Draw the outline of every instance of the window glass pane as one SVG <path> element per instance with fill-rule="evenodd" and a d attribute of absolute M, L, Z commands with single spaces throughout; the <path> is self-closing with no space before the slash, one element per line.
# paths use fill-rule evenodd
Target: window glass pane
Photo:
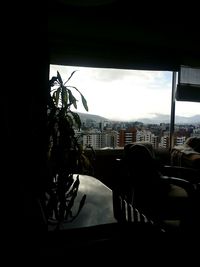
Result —
<path fill-rule="evenodd" d="M 172 72 L 162 71 L 129 70 L 121 69 L 97 68 L 70 66 L 64 66 L 50 65 L 50 77 L 54 76 L 58 70 L 65 81 L 69 77 L 73 70 L 78 70 L 70 80 L 68 84 L 77 87 L 86 98 L 90 112 L 86 112 L 83 107 L 81 101 L 78 102 L 78 109 L 73 111 L 80 112 L 80 116 L 82 121 L 82 127 L 81 132 L 77 132 L 81 137 L 80 139 L 84 146 L 91 145 L 94 149 L 117 148 L 123 148 L 125 144 L 136 141 L 151 142 L 155 148 L 163 147 L 167 148 L 169 144 L 169 129 L 171 105 Z"/>
<path fill-rule="evenodd" d="M 176 101 L 176 106 L 175 127 L 175 140 L 174 144 L 177 145 L 183 145 L 187 138 L 193 136 L 200 137 L 200 103 L 196 102 Z"/>

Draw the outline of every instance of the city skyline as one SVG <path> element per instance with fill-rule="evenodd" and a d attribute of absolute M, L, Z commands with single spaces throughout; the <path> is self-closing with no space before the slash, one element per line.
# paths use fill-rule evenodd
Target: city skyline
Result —
<path fill-rule="evenodd" d="M 138 122 L 125 122 L 103 121 L 101 117 L 97 116 L 84 116 L 84 114 L 80 114 L 83 122 L 83 128 L 75 130 L 76 136 L 80 144 L 82 144 L 84 148 L 91 147 L 94 149 L 110 149 L 123 148 L 126 144 L 136 142 L 147 142 L 152 144 L 155 149 L 160 148 L 169 148 L 170 142 L 170 127 L 169 123 L 151 124 L 145 124 Z M 185 124 L 175 125 L 174 140 L 174 145 L 183 145 L 189 137 L 200 137 L 200 124 Z"/>
<path fill-rule="evenodd" d="M 65 82 L 73 70 L 77 70 L 69 82 L 69 84 L 78 88 L 85 97 L 88 103 L 89 111 L 88 113 L 105 117 L 111 120 L 117 120 L 126 121 L 146 119 L 156 119 L 159 113 L 165 116 L 170 116 L 171 106 L 172 72 L 166 71 L 155 71 L 133 70 L 116 69 L 106 68 L 96 68 L 73 66 L 68 66 L 50 65 L 50 77 L 55 76 L 58 70 L 59 71 Z M 176 115 L 184 117 L 189 117 L 199 115 L 200 105 L 199 103 L 191 102 L 184 102 L 176 101 Z M 75 97 L 79 100 L 76 111 L 86 113 L 79 98 L 79 95 L 75 93 Z"/>

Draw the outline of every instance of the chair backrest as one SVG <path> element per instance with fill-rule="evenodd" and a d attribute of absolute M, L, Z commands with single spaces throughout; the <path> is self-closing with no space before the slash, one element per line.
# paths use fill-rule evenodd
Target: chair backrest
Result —
<path fill-rule="evenodd" d="M 160 205 L 165 199 L 170 189 L 170 184 L 166 182 L 161 179 L 162 174 L 159 171 L 155 160 L 150 150 L 144 145 L 139 143 L 139 144 L 135 143 L 135 144 L 125 147 L 124 154 L 124 160 L 126 168 L 128 172 L 128 187 L 130 191 L 132 188 L 133 196 L 132 198 L 133 202 L 132 204 L 139 208 L 143 213 L 147 214 L 152 212 L 152 214 L 157 213 L 157 210 L 160 209 Z"/>
<path fill-rule="evenodd" d="M 161 173 L 159 172 L 157 164 L 151 152 L 145 145 L 141 144 L 136 144 L 136 143 L 132 145 L 124 148 L 124 159 L 127 169 L 129 173 L 132 185 L 141 186 L 145 192 L 147 188 L 148 192 L 150 189 L 154 191 L 160 189 L 158 190 L 163 190 L 163 183 L 160 178 L 161 177 Z"/>

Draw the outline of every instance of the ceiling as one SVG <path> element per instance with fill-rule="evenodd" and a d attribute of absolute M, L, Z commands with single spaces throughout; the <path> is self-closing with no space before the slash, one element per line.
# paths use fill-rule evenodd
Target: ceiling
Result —
<path fill-rule="evenodd" d="M 55 0 L 51 0 L 49 4 L 48 24 L 50 62 L 53 64 L 60 64 L 90 66 L 142 69 L 148 69 L 177 70 L 180 65 L 200 66 L 200 56 L 199 23 L 195 20 L 195 11 L 192 13 L 194 16 L 190 19 L 184 14 L 183 9 L 180 14 L 173 10 L 173 6 L 163 4 L 155 10 L 152 5 L 143 2 L 138 6 L 132 4 L 135 2 L 128 0 L 101 0 L 85 1 Z M 189 9 L 187 6 L 186 10 L 189 15 Z"/>

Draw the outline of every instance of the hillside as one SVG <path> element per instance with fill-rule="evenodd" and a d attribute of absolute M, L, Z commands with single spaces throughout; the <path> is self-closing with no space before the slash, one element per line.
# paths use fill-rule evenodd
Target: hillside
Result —
<path fill-rule="evenodd" d="M 82 122 L 85 122 L 87 120 L 92 120 L 97 122 L 98 123 L 104 121 L 108 121 L 110 120 L 106 118 L 101 116 L 87 113 L 82 113 L 78 112 L 79 115 Z"/>
<path fill-rule="evenodd" d="M 170 123 L 170 113 L 169 115 L 159 114 L 155 114 L 157 115 L 151 118 L 153 119 L 147 118 L 138 118 L 134 120 L 134 119 L 131 121 L 140 121 L 146 124 L 155 123 L 155 124 L 164 123 Z M 82 113 L 78 112 L 82 122 L 86 122 L 86 120 L 90 120 L 95 121 L 98 123 L 104 121 L 113 121 L 109 119 L 101 116 L 87 113 Z M 176 120 L 175 123 L 180 124 L 200 123 L 200 115 L 196 115 L 196 116 L 187 117 L 181 116 L 176 116 Z"/>

